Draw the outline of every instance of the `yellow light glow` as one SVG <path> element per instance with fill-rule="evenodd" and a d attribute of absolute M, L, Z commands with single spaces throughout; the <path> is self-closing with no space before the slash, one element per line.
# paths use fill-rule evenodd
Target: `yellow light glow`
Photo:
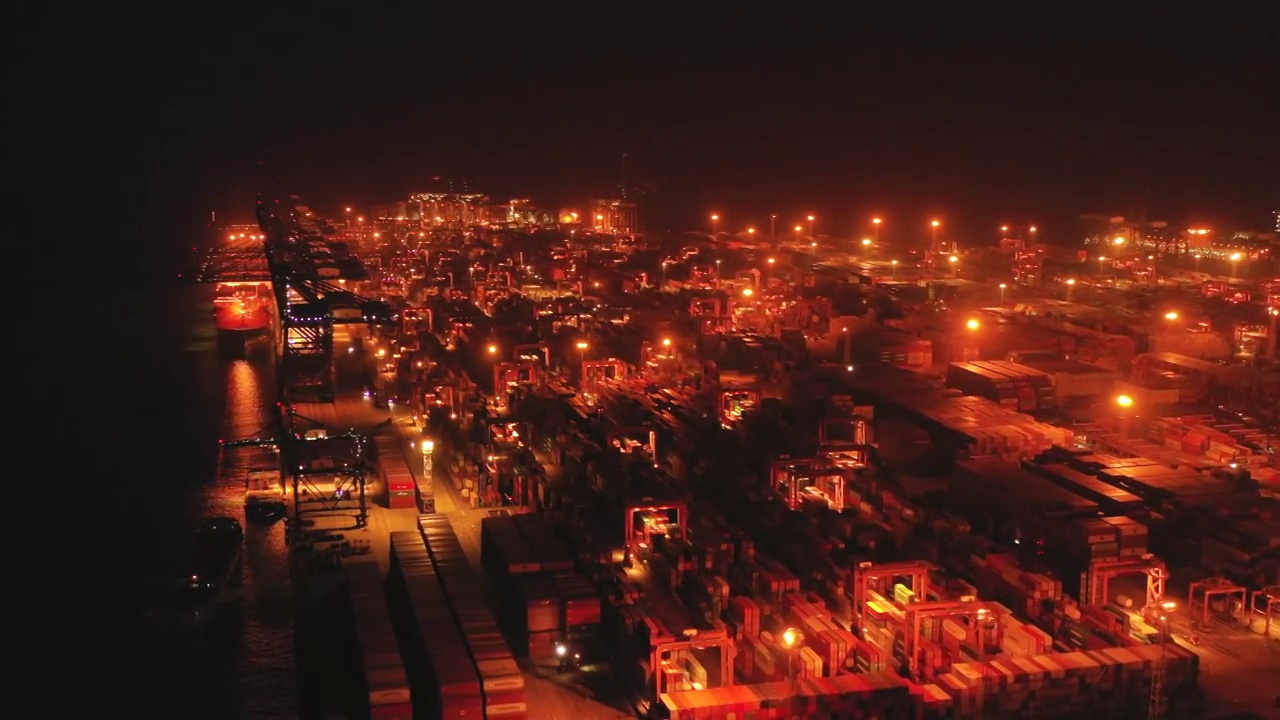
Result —
<path fill-rule="evenodd" d="M 1113 239 L 1113 244 L 1117 246 L 1123 245 L 1127 240 L 1123 237 L 1117 237 Z"/>
<path fill-rule="evenodd" d="M 980 322 L 975 319 L 969 319 L 966 323 L 967 329 L 972 330 L 976 330 L 980 328 Z"/>
<path fill-rule="evenodd" d="M 797 630 L 793 628 L 787 628 L 782 635 L 783 644 L 788 648 L 793 648 L 803 640 L 803 635 Z"/>
<path fill-rule="evenodd" d="M 671 339 L 669 338 L 664 338 L 662 341 L 662 345 L 665 347 L 670 347 L 672 343 Z"/>
<path fill-rule="evenodd" d="M 1007 232 L 1009 228 L 1007 227 L 1009 226 L 1001 226 L 1000 230 L 1003 232 Z"/>
<path fill-rule="evenodd" d="M 1178 319 L 1179 315 L 1176 311 L 1171 311 L 1164 314 L 1166 320 L 1174 321 Z"/>
<path fill-rule="evenodd" d="M 878 217 L 876 217 L 872 219 L 873 224 L 878 225 L 882 224 L 882 219 Z"/>
<path fill-rule="evenodd" d="M 767 263 L 771 265 L 775 263 L 776 259 L 772 257 L 768 257 L 770 258 L 767 258 Z"/>
<path fill-rule="evenodd" d="M 1074 278 L 1070 278 L 1065 281 L 1065 282 L 1068 286 L 1072 286 L 1076 284 L 1076 280 Z"/>
<path fill-rule="evenodd" d="M 588 348 L 588 343 L 583 341 L 576 342 L 576 347 L 580 350 L 584 350 Z"/>
<path fill-rule="evenodd" d="M 713 221 L 718 221 L 721 217 L 717 214 L 712 214 L 709 218 Z"/>
<path fill-rule="evenodd" d="M 496 354 L 497 350 L 497 346 L 495 345 L 489 345 L 487 349 L 488 353 L 491 354 Z"/>
<path fill-rule="evenodd" d="M 1232 262 L 1236 262 L 1242 259 L 1242 254 L 1238 252 L 1230 254 L 1230 259 Z"/>
<path fill-rule="evenodd" d="M 941 221 L 935 219 L 935 220 L 931 221 L 931 226 L 935 228 L 939 227 L 941 223 L 939 222 Z"/>
<path fill-rule="evenodd" d="M 757 230 L 753 227 L 749 227 L 748 229 L 747 227 L 747 233 L 750 234 L 754 234 Z"/>
<path fill-rule="evenodd" d="M 1121 407 L 1127 408 L 1132 406 L 1134 401 L 1131 397 L 1127 395 L 1122 394 L 1116 397 L 1116 403 Z"/>
<path fill-rule="evenodd" d="M 815 220 L 815 216 L 812 215 L 808 215 L 806 219 L 811 222 L 812 222 Z"/>
<path fill-rule="evenodd" d="M 957 256 L 953 255 L 948 258 L 949 263 L 956 263 L 960 260 Z"/>
<path fill-rule="evenodd" d="M 753 296 L 754 292 L 752 288 L 743 288 L 742 293 L 743 297 L 748 297 Z"/>
<path fill-rule="evenodd" d="M 861 242 L 863 246 L 869 246 L 873 243 L 872 239 L 868 238 L 864 238 Z"/>

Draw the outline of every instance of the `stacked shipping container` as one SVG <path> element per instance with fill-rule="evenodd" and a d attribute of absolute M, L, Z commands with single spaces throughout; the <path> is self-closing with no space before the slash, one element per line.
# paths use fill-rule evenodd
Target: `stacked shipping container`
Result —
<path fill-rule="evenodd" d="M 442 583 L 449 606 L 461 630 L 470 660 L 479 677 L 485 718 L 491 720 L 522 720 L 527 717 L 523 677 L 489 607 L 481 583 L 472 570 L 448 519 L 443 514 L 419 515 L 418 524 L 432 562 Z"/>
<path fill-rule="evenodd" d="M 1050 409 L 1056 406 L 1056 398 L 1050 376 L 1042 371 L 1008 361 L 972 361 L 951 363 L 948 368 L 947 377 L 948 386 L 960 390 L 966 394 L 986 398 L 1006 409 L 1016 412 L 1033 412 Z"/>
<path fill-rule="evenodd" d="M 479 674 L 469 654 L 460 624 L 451 610 L 438 574 L 421 535 L 413 532 L 392 532 L 391 537 L 392 574 L 389 583 L 402 604 L 402 634 L 412 684 L 414 706 L 422 713 L 445 720 L 470 720 L 483 717 L 484 707 Z"/>
<path fill-rule="evenodd" d="M 944 397 L 933 394 L 921 394 L 913 396 L 888 398 L 887 402 L 900 407 L 927 423 L 941 427 L 965 438 L 970 455 L 999 457 L 1009 459 L 1024 459 L 1046 451 L 1055 446 L 1070 446 L 1074 434 L 1069 430 L 1038 422 L 1029 416 L 1015 412 L 984 398 L 971 396 Z"/>
<path fill-rule="evenodd" d="M 523 514 L 512 517 L 507 516 L 486 518 L 482 525 L 482 557 L 488 574 L 494 579 L 495 587 L 506 594 L 502 617 L 516 651 L 538 659 L 550 657 L 556 642 L 567 641 L 578 655 L 596 651 L 600 633 L 601 611 L 600 592 L 594 584 L 573 573 L 575 562 L 546 519 L 539 515 Z"/>
<path fill-rule="evenodd" d="M 430 498 L 432 494 L 430 478 L 416 479 L 410 470 L 401 446 L 403 441 L 396 438 L 385 436 L 379 436 L 375 439 L 381 480 L 389 508 L 396 509 L 419 508 L 422 497 Z"/>
<path fill-rule="evenodd" d="M 376 561 L 370 557 L 358 557 L 344 561 L 348 593 L 353 614 L 356 638 L 364 675 L 365 699 L 370 720 L 410 720 L 414 717 L 409 680 L 399 650 L 380 571 Z"/>

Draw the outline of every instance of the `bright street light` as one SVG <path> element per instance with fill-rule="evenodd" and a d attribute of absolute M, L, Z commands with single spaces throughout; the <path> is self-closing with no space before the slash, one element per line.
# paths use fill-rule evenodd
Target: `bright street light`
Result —
<path fill-rule="evenodd" d="M 498 349 L 496 345 L 489 345 L 487 349 L 487 350 L 489 354 L 496 354 Z"/>
<path fill-rule="evenodd" d="M 1134 402 L 1130 396 L 1123 394 L 1116 397 L 1116 401 L 1117 405 L 1123 408 L 1127 408 L 1132 406 Z"/>
<path fill-rule="evenodd" d="M 1179 319 L 1179 314 L 1175 311 L 1172 311 L 1165 313 L 1164 318 L 1171 321 Z"/>
<path fill-rule="evenodd" d="M 753 295 L 754 291 L 749 287 L 747 288 L 743 288 L 742 293 L 743 297 L 749 297 Z"/>
<path fill-rule="evenodd" d="M 967 329 L 971 330 L 976 330 L 980 328 L 980 322 L 976 319 L 969 319 L 966 323 Z"/>
<path fill-rule="evenodd" d="M 1112 240 L 1114 245 L 1119 246 L 1125 244 L 1126 240 L 1124 237 L 1117 237 Z"/>

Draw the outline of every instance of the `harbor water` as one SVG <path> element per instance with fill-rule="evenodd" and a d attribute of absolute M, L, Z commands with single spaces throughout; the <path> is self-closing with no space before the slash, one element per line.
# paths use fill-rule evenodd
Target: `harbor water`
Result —
<path fill-rule="evenodd" d="M 270 436 L 275 394 L 271 352 L 265 341 L 241 360 L 218 356 L 211 285 L 168 286 L 128 290 L 108 299 L 101 323 L 86 331 L 82 341 L 91 349 L 92 366 L 78 381 L 86 384 L 93 406 L 76 408 L 67 455 L 93 499 L 72 528 L 60 530 L 53 546 L 68 559 L 68 574 L 55 573 L 67 619 L 63 663 L 83 663 L 71 669 L 113 681 L 99 708 L 124 709 L 135 717 L 242 718 L 273 720 L 299 717 L 293 638 L 294 624 L 283 522 L 266 527 L 243 522 L 243 464 L 255 453 L 228 451 L 219 473 L 218 440 Z M 191 540 L 201 516 L 237 516 L 244 524 L 243 584 L 237 600 L 225 606 L 204 627 L 189 626 L 154 612 L 190 560 Z"/>

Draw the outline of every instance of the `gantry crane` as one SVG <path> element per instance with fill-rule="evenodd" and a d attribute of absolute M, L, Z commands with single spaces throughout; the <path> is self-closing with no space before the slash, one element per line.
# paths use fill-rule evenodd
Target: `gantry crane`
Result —
<path fill-rule="evenodd" d="M 1117 575 L 1141 573 L 1147 576 L 1147 582 L 1145 604 L 1141 611 L 1145 618 L 1157 612 L 1163 600 L 1167 573 L 1165 563 L 1149 553 L 1138 558 L 1119 560 L 1103 560 L 1092 563 L 1082 584 L 1082 604 L 1086 606 L 1106 605 L 1109 597 L 1110 580 Z"/>
<path fill-rule="evenodd" d="M 937 642 L 942 632 L 942 620 L 953 618 L 963 619 L 968 627 L 968 639 L 976 638 L 974 646 L 985 669 L 989 634 L 994 631 L 993 645 L 999 647 L 1002 617 L 993 608 L 978 600 L 963 600 L 959 601 L 911 602 L 904 608 L 907 628 L 904 640 L 909 676 L 918 681 L 927 682 L 932 674 L 921 670 L 920 661 L 921 639 Z"/>
<path fill-rule="evenodd" d="M 1262 614 L 1264 621 L 1263 636 L 1269 638 L 1277 609 L 1280 609 L 1280 585 L 1274 585 L 1254 591 L 1250 596 L 1249 621 L 1251 626 L 1255 615 Z"/>
<path fill-rule="evenodd" d="M 885 596 L 884 587 L 898 579 L 909 579 L 913 598 L 927 598 L 930 574 L 934 566 L 924 561 L 905 562 L 876 564 L 869 562 L 862 562 L 857 565 L 850 577 L 851 586 L 848 591 L 853 601 L 853 615 L 859 638 L 865 629 L 863 619 L 870 591 Z"/>
<path fill-rule="evenodd" d="M 368 280 L 368 275 L 363 266 L 354 259 L 338 264 L 313 252 L 313 245 L 326 243 L 322 236 L 310 235 L 298 222 L 294 209 L 260 194 L 257 201 L 257 213 L 263 237 L 263 249 L 269 268 L 279 316 L 277 344 L 277 383 L 281 401 L 286 403 L 311 401 L 332 402 L 334 398 L 333 329 L 338 324 L 386 325 L 394 322 L 395 316 L 389 304 L 364 298 L 333 282 Z"/>
<path fill-rule="evenodd" d="M 625 558 L 634 558 L 638 550 L 644 549 L 651 545 L 652 537 L 656 534 L 666 536 L 687 537 L 688 515 L 688 504 L 682 501 L 660 501 L 649 497 L 626 503 L 624 511 L 624 542 Z"/>
<path fill-rule="evenodd" d="M 330 518 L 327 524 L 331 529 L 351 529 L 365 527 L 368 511 L 366 487 L 369 474 L 377 471 L 368 461 L 368 436 L 352 431 L 339 432 L 318 420 L 299 414 L 295 405 L 281 406 L 281 418 L 286 430 L 282 437 L 282 459 L 286 473 L 291 479 L 291 491 L 293 498 L 293 527 L 300 533 L 311 525 L 310 518 L 320 516 Z M 348 527 L 333 519 L 348 518 L 351 523 Z"/>
<path fill-rule="evenodd" d="M 1247 599 L 1248 589 L 1224 578 L 1215 577 L 1191 583 L 1188 593 L 1188 600 L 1187 609 L 1193 621 L 1196 620 L 1194 612 L 1198 603 L 1200 605 L 1201 615 L 1199 624 L 1203 627 L 1209 626 L 1209 612 L 1212 600 L 1216 596 L 1225 596 L 1230 601 L 1238 594 L 1240 607 L 1243 612 Z"/>

